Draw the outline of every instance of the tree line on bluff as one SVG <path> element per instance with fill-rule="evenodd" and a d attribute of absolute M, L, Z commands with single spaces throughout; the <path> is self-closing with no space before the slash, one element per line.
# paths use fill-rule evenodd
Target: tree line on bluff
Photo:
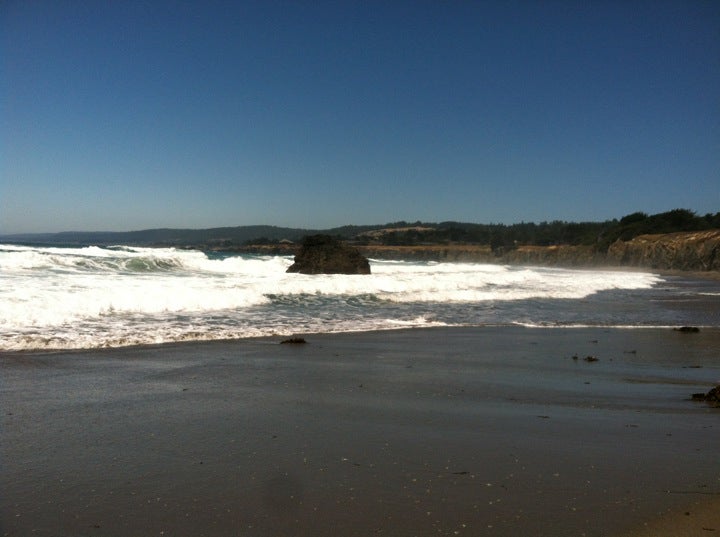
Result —
<path fill-rule="evenodd" d="M 617 219 L 601 222 L 573 222 L 557 221 L 536 223 L 500 224 L 479 224 L 452 222 L 445 222 L 438 224 L 399 221 L 385 225 L 382 233 L 358 232 L 358 227 L 352 226 L 331 230 L 330 234 L 340 239 L 349 240 L 358 245 L 384 245 L 388 246 L 461 243 L 490 245 L 493 251 L 504 252 L 521 245 L 544 246 L 562 245 L 591 246 L 597 251 L 605 253 L 614 241 L 627 241 L 640 235 L 720 229 L 720 212 L 701 216 L 687 209 L 676 209 L 667 212 L 651 215 L 641 212 L 636 212 Z M 278 241 L 264 239 L 247 240 L 247 244 L 274 243 Z"/>
<path fill-rule="evenodd" d="M 640 235 L 701 231 L 720 228 L 720 212 L 701 216 L 687 209 L 675 209 L 667 212 L 651 215 L 641 212 L 636 212 L 617 219 L 600 222 L 574 222 L 556 221 L 536 223 L 498 224 L 480 224 L 455 222 L 429 223 L 401 221 L 382 225 L 350 225 L 324 230 L 297 229 L 263 225 L 202 229 L 153 229 L 128 232 L 67 232 L 2 236 L 0 240 L 32 244 L 125 244 L 147 246 L 167 246 L 233 250 L 262 245 L 276 245 L 280 248 L 296 244 L 309 235 L 324 234 L 358 245 L 411 246 L 415 245 L 470 244 L 489 246 L 498 256 L 519 246 L 546 246 L 561 245 L 584 246 L 602 254 L 607 252 L 610 245 L 619 240 L 628 241 Z"/>

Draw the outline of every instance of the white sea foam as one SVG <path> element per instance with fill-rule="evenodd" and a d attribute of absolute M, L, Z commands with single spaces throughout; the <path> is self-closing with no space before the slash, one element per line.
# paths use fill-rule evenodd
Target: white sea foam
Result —
<path fill-rule="evenodd" d="M 372 260 L 372 275 L 332 275 L 316 276 L 285 273 L 292 260 L 288 257 L 210 256 L 198 251 L 158 248 L 113 247 L 53 248 L 0 245 L 0 349 L 85 347 L 256 336 L 281 333 L 383 329 L 410 326 L 438 326 L 448 324 L 447 319 L 436 319 L 434 313 L 439 306 L 496 304 L 535 299 L 579 300 L 605 290 L 649 289 L 662 280 L 656 275 L 638 272 L 588 271 L 462 263 L 419 263 Z"/>

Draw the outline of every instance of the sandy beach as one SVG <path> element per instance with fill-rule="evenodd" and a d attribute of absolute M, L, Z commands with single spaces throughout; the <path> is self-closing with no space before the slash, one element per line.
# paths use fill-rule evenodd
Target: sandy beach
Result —
<path fill-rule="evenodd" d="M 306 336 L 307 344 L 283 345 L 275 338 L 72 352 L 0 354 L 2 425 L 0 500 L 1 536 L 393 536 L 476 535 L 501 536 L 720 535 L 720 409 L 689 400 L 692 393 L 703 392 L 720 383 L 720 329 L 683 334 L 666 328 L 642 329 L 487 327 L 414 330 Z"/>

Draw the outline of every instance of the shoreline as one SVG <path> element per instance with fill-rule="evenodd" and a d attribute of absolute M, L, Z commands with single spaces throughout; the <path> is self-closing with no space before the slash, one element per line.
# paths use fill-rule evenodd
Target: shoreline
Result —
<path fill-rule="evenodd" d="M 682 332 L 684 328 L 696 328 L 700 331 L 720 333 L 720 327 L 713 325 L 699 325 L 687 326 L 679 324 L 675 325 L 601 325 L 579 324 L 489 323 L 476 325 L 451 325 L 405 326 L 393 328 L 376 328 L 368 330 L 355 330 L 331 332 L 295 332 L 284 334 L 255 335 L 243 337 L 212 339 L 186 339 L 174 341 L 120 345 L 89 347 L 15 349 L 0 349 L 0 359 L 22 356 L 60 355 L 65 354 L 99 353 L 128 350 L 154 350 L 161 351 L 175 347 L 202 345 L 226 345 L 248 343 L 258 343 L 277 344 L 285 340 L 295 338 L 327 338 L 364 336 L 373 337 L 381 337 L 385 334 L 400 333 L 421 333 L 426 331 L 483 330 L 496 330 L 515 329 L 559 331 L 628 331 Z"/>
<path fill-rule="evenodd" d="M 482 327 L 411 329 L 375 332 L 306 335 L 307 344 L 280 345 L 278 337 L 91 350 L 0 354 L 4 382 L 0 397 L 3 412 L 1 535 L 193 535 L 496 535 L 708 535 L 705 526 L 719 531 L 720 466 L 716 446 L 720 444 L 720 409 L 688 400 L 691 394 L 720 382 L 720 329 L 707 329 L 695 334 L 649 329 Z M 682 532 L 662 532 L 681 523 Z M 599 358 L 594 364 L 582 359 L 590 355 Z"/>

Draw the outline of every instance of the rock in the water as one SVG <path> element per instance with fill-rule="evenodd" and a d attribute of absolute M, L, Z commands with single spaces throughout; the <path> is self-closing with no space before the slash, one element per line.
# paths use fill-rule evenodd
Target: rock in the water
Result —
<path fill-rule="evenodd" d="M 299 252 L 295 257 L 294 264 L 286 271 L 291 273 L 314 274 L 370 274 L 370 263 L 357 249 L 347 245 L 329 235 L 315 235 L 306 237 Z"/>

